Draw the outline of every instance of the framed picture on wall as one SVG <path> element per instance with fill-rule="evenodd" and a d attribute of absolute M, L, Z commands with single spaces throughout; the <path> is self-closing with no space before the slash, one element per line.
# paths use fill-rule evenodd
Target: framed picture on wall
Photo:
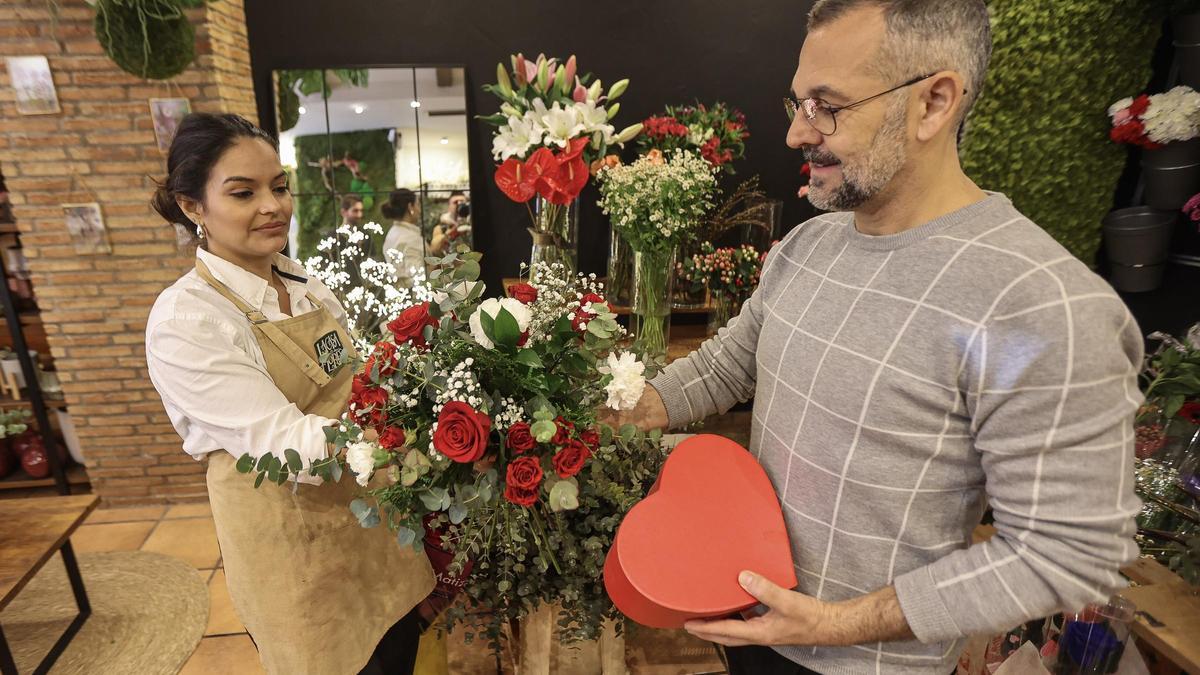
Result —
<path fill-rule="evenodd" d="M 190 101 L 185 98 L 150 98 L 149 102 L 158 149 L 163 155 L 167 154 L 176 131 L 183 118 L 190 113 Z"/>
<path fill-rule="evenodd" d="M 83 255 L 107 254 L 111 252 L 111 248 L 99 203 L 88 203 L 62 204 L 68 230 L 77 253 Z"/>
<path fill-rule="evenodd" d="M 24 115 L 55 114 L 61 111 L 47 58 L 43 56 L 25 56 L 21 57 L 7 57 L 6 61 L 11 83 L 16 93 L 16 105 L 18 113 Z"/>

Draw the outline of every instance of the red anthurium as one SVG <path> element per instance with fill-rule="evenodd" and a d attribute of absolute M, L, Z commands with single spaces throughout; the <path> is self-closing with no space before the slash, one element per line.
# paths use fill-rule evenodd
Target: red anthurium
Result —
<path fill-rule="evenodd" d="M 560 161 L 565 161 L 574 159 L 580 156 L 589 143 L 589 137 L 585 136 L 569 140 L 567 146 L 562 152 L 559 157 Z"/>
<path fill-rule="evenodd" d="M 578 196 L 587 182 L 589 177 L 588 167 L 581 156 L 576 155 L 573 159 L 563 162 L 557 175 L 548 175 L 545 180 L 553 190 L 553 195 L 546 196 L 548 200 L 555 204 L 567 204 Z"/>
<path fill-rule="evenodd" d="M 514 201 L 520 203 L 528 202 L 537 193 L 533 179 L 537 177 L 525 167 L 522 162 L 514 157 L 507 160 L 497 168 L 495 175 L 495 182 L 504 194 Z"/>

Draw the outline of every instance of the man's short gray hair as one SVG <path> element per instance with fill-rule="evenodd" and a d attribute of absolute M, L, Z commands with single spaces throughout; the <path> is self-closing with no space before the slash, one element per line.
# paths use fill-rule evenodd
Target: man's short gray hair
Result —
<path fill-rule="evenodd" d="M 964 119 L 982 92 L 991 51 L 991 33 L 988 12 L 984 0 L 817 0 L 808 16 L 808 30 L 812 31 L 830 23 L 854 9 L 876 7 L 883 11 L 887 29 L 887 39 L 873 65 L 883 78 L 898 84 L 910 78 L 943 70 L 952 70 L 961 74 L 965 81 L 966 93 L 960 119 Z"/>

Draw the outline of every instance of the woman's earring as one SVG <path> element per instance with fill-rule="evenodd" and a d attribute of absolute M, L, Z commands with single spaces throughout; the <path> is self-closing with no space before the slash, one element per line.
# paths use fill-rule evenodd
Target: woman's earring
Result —
<path fill-rule="evenodd" d="M 204 225 L 203 221 L 196 221 L 195 223 L 197 228 L 196 233 L 196 238 L 203 240 L 205 237 Z"/>

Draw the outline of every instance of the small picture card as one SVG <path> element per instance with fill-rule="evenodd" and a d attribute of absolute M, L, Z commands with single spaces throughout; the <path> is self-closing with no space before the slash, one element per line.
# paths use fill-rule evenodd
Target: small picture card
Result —
<path fill-rule="evenodd" d="M 26 115 L 55 114 L 61 111 L 47 58 L 43 56 L 25 56 L 21 57 L 7 57 L 6 61 L 11 83 L 16 93 L 16 106 L 19 114 Z"/>
<path fill-rule="evenodd" d="M 180 123 L 185 116 L 191 112 L 189 99 L 184 98 L 150 98 L 149 102 L 158 149 L 164 155 L 168 153 L 172 141 Z"/>
<path fill-rule="evenodd" d="M 65 215 L 67 228 L 71 237 L 77 254 L 84 255 L 106 254 L 111 253 L 111 248 L 99 203 L 92 203 L 65 204 L 61 205 Z"/>

